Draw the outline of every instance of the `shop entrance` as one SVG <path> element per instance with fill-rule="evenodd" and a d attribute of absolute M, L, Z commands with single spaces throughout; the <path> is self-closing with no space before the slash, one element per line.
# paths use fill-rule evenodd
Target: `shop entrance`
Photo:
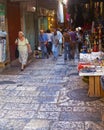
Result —
<path fill-rule="evenodd" d="M 24 37 L 28 38 L 29 42 L 31 45 L 32 50 L 34 51 L 35 47 L 35 30 L 34 32 L 35 28 L 34 19 L 34 16 L 35 18 L 34 13 L 27 12 L 26 14 L 25 12 L 25 34 L 26 36 Z M 31 24 L 30 25 L 30 23 L 31 23 Z"/>

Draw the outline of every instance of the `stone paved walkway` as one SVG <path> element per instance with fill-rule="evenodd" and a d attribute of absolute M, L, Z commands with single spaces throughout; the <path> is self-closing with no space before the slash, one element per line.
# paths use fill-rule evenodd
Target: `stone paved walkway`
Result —
<path fill-rule="evenodd" d="M 103 124 L 104 117 L 103 112 L 104 114 L 104 98 L 88 98 L 87 93 L 88 85 L 82 81 L 82 78 L 78 76 L 77 69 L 77 62 L 71 61 L 64 62 L 63 57 L 59 57 L 57 61 L 53 61 L 52 58 L 41 60 L 43 59 L 37 59 L 30 63 L 24 71 L 20 73 L 19 65 L 11 67 L 13 68 L 8 69 L 1 74 L 0 75 L 0 130 L 104 130 L 104 122 Z"/>

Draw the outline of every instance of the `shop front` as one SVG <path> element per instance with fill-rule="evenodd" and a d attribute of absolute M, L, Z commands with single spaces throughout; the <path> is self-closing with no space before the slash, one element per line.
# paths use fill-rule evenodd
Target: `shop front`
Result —
<path fill-rule="evenodd" d="M 8 1 L 7 4 L 7 11 L 8 27 L 8 34 L 9 42 L 10 58 L 10 62 L 14 61 L 15 59 L 16 61 L 15 52 L 16 45 L 14 44 L 17 37 L 18 37 L 18 33 L 21 29 L 22 30 L 29 41 L 29 42 L 31 45 L 33 51 L 35 47 L 35 25 L 34 20 L 35 14 L 30 5 L 29 6 L 31 8 L 28 8 L 28 4 L 27 2 L 17 1 L 18 2 L 13 1 L 13 2 Z"/>
<path fill-rule="evenodd" d="M 22 22 L 21 27 L 24 33 L 26 38 L 28 39 L 31 46 L 33 52 L 35 49 L 35 43 L 36 45 L 35 41 L 35 37 L 36 39 L 35 34 L 35 28 L 36 24 L 35 21 L 35 17 L 36 11 L 35 6 L 32 5 L 28 2 L 20 2 L 21 4 L 21 18 L 22 16 L 21 22 L 21 24 Z"/>
<path fill-rule="evenodd" d="M 2 67 L 3 69 L 5 66 L 9 61 L 9 55 L 8 44 L 7 29 L 8 31 L 7 26 L 7 22 L 6 7 L 6 1 L 1 0 L 0 3 L 0 71 Z"/>
<path fill-rule="evenodd" d="M 79 76 L 88 77 L 89 81 L 89 86 L 88 95 L 92 97 L 92 96 L 97 97 L 104 97 L 104 90 L 102 85 L 101 84 L 101 78 L 104 74 L 104 27 L 102 18 L 100 18 L 93 21 L 92 20 L 92 24 L 90 28 L 91 29 L 86 29 L 82 30 L 86 32 L 84 32 L 84 36 L 83 45 L 80 51 L 80 60 L 78 64 L 78 66 Z M 97 2 L 96 4 L 98 4 Z"/>
<path fill-rule="evenodd" d="M 54 10 L 50 10 L 48 14 L 48 27 L 49 29 L 56 28 L 57 24 L 55 23 L 57 23 L 56 19 L 56 15 Z"/>
<path fill-rule="evenodd" d="M 44 8 L 40 8 L 39 11 L 39 29 L 41 30 L 42 29 L 46 31 L 48 29 L 50 29 L 51 31 L 51 29 L 56 27 L 56 15 L 55 17 L 56 13 L 55 10 L 49 10 Z"/>

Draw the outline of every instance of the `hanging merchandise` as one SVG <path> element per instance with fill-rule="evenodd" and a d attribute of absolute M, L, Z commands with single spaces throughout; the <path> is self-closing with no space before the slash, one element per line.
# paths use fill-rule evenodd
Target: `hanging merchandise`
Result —
<path fill-rule="evenodd" d="M 100 14 L 102 17 L 103 9 L 103 2 L 100 2 Z"/>
<path fill-rule="evenodd" d="M 0 62 L 4 62 L 6 58 L 6 40 L 4 39 L 0 39 Z"/>
<path fill-rule="evenodd" d="M 4 62 L 6 59 L 6 32 L 4 32 L 0 31 L 0 62 Z"/>

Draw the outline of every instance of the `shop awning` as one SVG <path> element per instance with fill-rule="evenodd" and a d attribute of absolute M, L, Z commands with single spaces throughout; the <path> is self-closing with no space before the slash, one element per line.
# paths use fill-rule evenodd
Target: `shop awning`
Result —
<path fill-rule="evenodd" d="M 46 9 L 50 9 L 54 10 L 55 9 L 56 11 L 57 7 L 58 3 L 57 4 L 58 0 L 9 0 L 12 2 L 26 2 L 33 5 L 34 7 L 36 5 L 36 1 L 38 1 L 38 3 L 39 7 L 46 8 Z"/>

